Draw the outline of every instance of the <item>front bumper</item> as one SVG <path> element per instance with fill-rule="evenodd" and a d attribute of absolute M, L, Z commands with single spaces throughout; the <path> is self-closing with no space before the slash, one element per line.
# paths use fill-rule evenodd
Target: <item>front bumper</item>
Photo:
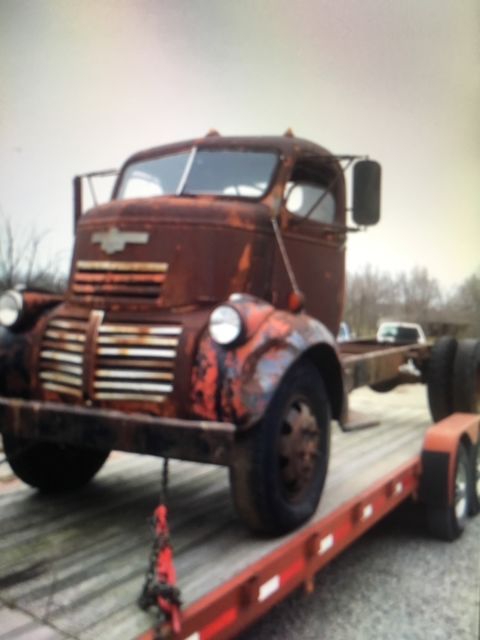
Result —
<path fill-rule="evenodd" d="M 7 398 L 0 398 L 0 431 L 25 438 L 91 447 L 97 449 L 109 450 L 113 449 L 179 459 L 223 465 L 230 465 L 236 429 L 233 424 L 196 420 L 187 420 L 154 417 L 138 413 L 128 414 L 120 411 L 63 405 L 58 403 L 31 401 Z"/>

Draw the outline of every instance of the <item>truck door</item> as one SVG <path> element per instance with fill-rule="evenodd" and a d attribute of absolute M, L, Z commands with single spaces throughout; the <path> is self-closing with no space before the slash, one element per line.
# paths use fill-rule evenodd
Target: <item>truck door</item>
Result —
<path fill-rule="evenodd" d="M 297 159 L 286 186 L 282 211 L 282 233 L 286 249 L 299 286 L 305 296 L 307 313 L 321 320 L 336 336 L 341 318 L 343 307 L 345 263 L 345 193 L 343 172 L 338 162 L 331 156 L 308 156 Z M 286 302 L 283 296 L 285 290 L 291 290 L 281 256 L 277 250 L 273 282 L 274 299 L 277 295 L 277 305 L 282 307 Z"/>

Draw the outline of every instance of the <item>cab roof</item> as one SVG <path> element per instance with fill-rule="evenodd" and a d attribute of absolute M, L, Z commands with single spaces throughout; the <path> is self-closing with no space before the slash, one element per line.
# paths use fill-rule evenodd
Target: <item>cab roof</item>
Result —
<path fill-rule="evenodd" d="M 201 138 L 186 140 L 155 147 L 135 153 L 129 158 L 125 164 L 146 160 L 157 156 L 181 151 L 193 147 L 213 149 L 218 148 L 238 148 L 264 150 L 275 150 L 285 156 L 295 157 L 299 155 L 309 155 L 322 156 L 334 158 L 333 154 L 323 147 L 305 139 L 295 137 L 292 133 L 288 132 L 282 136 L 223 136 L 213 131 Z"/>

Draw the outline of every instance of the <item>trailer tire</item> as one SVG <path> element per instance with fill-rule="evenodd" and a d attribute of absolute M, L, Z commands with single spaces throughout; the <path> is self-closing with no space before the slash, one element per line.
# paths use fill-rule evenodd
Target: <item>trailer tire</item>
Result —
<path fill-rule="evenodd" d="M 471 455 L 471 475 L 470 490 L 469 511 L 469 515 L 474 516 L 480 512 L 480 439 L 476 445 L 471 447 L 470 451 Z"/>
<path fill-rule="evenodd" d="M 315 366 L 307 361 L 301 361 L 287 372 L 280 383 L 261 421 L 246 432 L 238 434 L 233 462 L 230 468 L 230 478 L 232 493 L 237 512 L 243 521 L 253 530 L 278 535 L 295 529 L 311 517 L 316 510 L 324 485 L 328 464 L 330 440 L 330 408 L 323 380 Z"/>
<path fill-rule="evenodd" d="M 453 385 L 453 404 L 454 410 L 458 412 L 475 413 L 480 413 L 480 341 L 475 339 L 466 339 L 459 342 L 454 364 Z"/>
<path fill-rule="evenodd" d="M 464 444 L 460 443 L 458 448 L 456 461 L 454 481 L 455 483 L 453 504 L 441 506 L 427 505 L 427 520 L 430 533 L 437 538 L 447 541 L 452 541 L 458 538 L 462 534 L 465 527 L 468 513 L 471 493 L 471 465 L 467 450 Z"/>
<path fill-rule="evenodd" d="M 78 488 L 89 482 L 105 462 L 110 452 L 90 449 L 72 445 L 62 445 L 57 443 L 33 441 L 23 439 L 11 434 L 4 434 L 3 438 L 5 455 L 13 471 L 21 480 L 43 492 L 52 493 L 66 491 Z"/>
<path fill-rule="evenodd" d="M 427 372 L 427 389 L 430 412 L 433 420 L 437 422 L 445 418 L 454 411 L 453 393 L 453 382 L 455 355 L 457 351 L 457 339 L 446 336 L 439 339 L 435 344 L 432 349 Z"/>

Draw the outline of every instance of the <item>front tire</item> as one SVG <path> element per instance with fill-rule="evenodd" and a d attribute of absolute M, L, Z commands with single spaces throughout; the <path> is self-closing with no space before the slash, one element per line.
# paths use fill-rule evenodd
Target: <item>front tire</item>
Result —
<path fill-rule="evenodd" d="M 245 523 L 253 530 L 277 535 L 291 531 L 307 521 L 316 510 L 323 488 L 328 467 L 330 434 L 330 407 L 322 378 L 313 364 L 305 361 L 293 366 L 285 375 L 278 387 L 261 421 L 247 432 L 238 434 L 234 463 L 230 469 L 231 488 L 237 512 Z"/>
<path fill-rule="evenodd" d="M 10 434 L 4 434 L 3 438 L 5 455 L 13 471 L 21 480 L 43 492 L 60 492 L 75 489 L 87 484 L 102 466 L 106 460 L 110 452 L 97 450 L 71 445 L 26 440 Z"/>

